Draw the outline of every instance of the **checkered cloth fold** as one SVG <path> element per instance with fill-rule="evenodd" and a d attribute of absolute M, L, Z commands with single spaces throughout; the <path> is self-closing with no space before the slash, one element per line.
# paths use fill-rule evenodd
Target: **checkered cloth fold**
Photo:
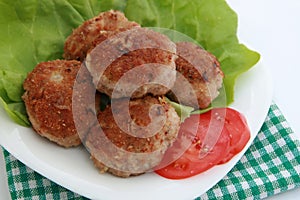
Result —
<path fill-rule="evenodd" d="M 300 142 L 294 139 L 292 132 L 286 120 L 276 105 L 272 103 L 267 117 L 260 131 L 250 147 L 242 158 L 228 174 L 218 183 L 212 188 L 204 194 L 197 198 L 197 200 L 210 199 L 261 199 L 291 189 L 295 188 L 300 186 Z M 62 187 L 54 183 L 30 169 L 16 159 L 4 149 L 9 189 L 12 199 L 31 199 L 87 199 Z"/>

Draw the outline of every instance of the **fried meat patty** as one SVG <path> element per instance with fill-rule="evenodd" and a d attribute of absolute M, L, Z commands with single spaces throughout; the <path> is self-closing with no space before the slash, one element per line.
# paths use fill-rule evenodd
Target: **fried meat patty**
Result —
<path fill-rule="evenodd" d="M 63 56 L 65 59 L 72 60 L 72 59 L 77 60 L 83 61 L 85 58 L 88 51 L 109 37 L 119 32 L 127 30 L 133 27 L 139 26 L 139 24 L 135 22 L 130 21 L 125 17 L 123 13 L 116 11 L 111 10 L 109 11 L 100 13 L 99 15 L 93 18 L 86 21 L 72 32 L 72 34 L 66 39 L 64 47 L 64 52 Z"/>
<path fill-rule="evenodd" d="M 176 55 L 176 45 L 166 36 L 157 32 L 144 28 L 133 28 L 129 30 L 122 32 L 110 38 L 98 45 L 87 55 L 85 63 L 87 68 L 93 77 L 93 81 L 97 89 L 113 98 L 120 98 L 125 97 L 140 98 L 149 93 L 155 96 L 166 94 L 174 84 L 176 77 L 175 63 Z"/>
<path fill-rule="evenodd" d="M 77 91 L 73 92 L 73 86 L 78 72 L 81 66 L 81 62 L 77 61 L 54 60 L 46 62 L 39 63 L 27 77 L 25 80 L 23 85 L 25 92 L 22 97 L 24 101 L 29 118 L 33 128 L 38 134 L 62 146 L 67 147 L 76 146 L 82 143 L 76 129 L 73 118 L 72 107 L 72 95 L 75 93 L 77 97 L 75 104 L 79 105 L 83 102 L 95 102 L 95 100 L 87 99 L 85 94 L 92 93 L 95 95 L 95 89 L 91 81 L 91 78 L 86 68 L 82 74 L 81 81 L 77 89 Z M 88 108 L 78 106 L 76 115 L 77 114 L 84 118 L 92 118 L 93 115 L 96 119 L 96 113 L 89 112 Z M 77 124 L 82 130 L 86 130 L 89 124 L 83 124 Z"/>
<path fill-rule="evenodd" d="M 189 42 L 180 42 L 176 44 L 178 57 L 176 60 L 176 64 L 177 76 L 175 84 L 172 89 L 171 98 L 181 104 L 191 106 L 198 109 L 200 108 L 203 109 L 209 106 L 213 99 L 215 99 L 219 94 L 218 90 L 222 87 L 223 79 L 224 75 L 220 67 L 220 65 L 216 57 L 210 53 L 203 49 L 197 45 Z M 192 101 L 191 98 L 194 94 L 195 98 L 198 98 L 194 101 Z"/>
<path fill-rule="evenodd" d="M 103 111 L 98 113 L 99 125 L 92 127 L 86 139 L 85 144 L 90 153 L 95 165 L 101 173 L 109 172 L 117 176 L 123 177 L 127 177 L 131 175 L 137 175 L 148 171 L 159 164 L 166 150 L 173 142 L 176 139 L 179 128 L 180 121 L 179 117 L 173 108 L 165 101 L 164 97 L 159 97 L 145 96 L 147 97 L 131 100 L 125 98 L 113 100 L 112 106 L 111 104 Z"/>

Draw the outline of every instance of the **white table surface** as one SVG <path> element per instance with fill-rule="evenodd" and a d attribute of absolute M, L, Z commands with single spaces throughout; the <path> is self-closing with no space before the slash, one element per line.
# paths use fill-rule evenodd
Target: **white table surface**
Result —
<path fill-rule="evenodd" d="M 298 115 L 300 108 L 298 103 L 300 98 L 300 93 L 297 87 L 300 84 L 296 81 L 300 79 L 300 63 L 298 60 L 300 57 L 300 0 L 227 0 L 230 6 L 238 13 L 239 19 L 239 23 L 238 34 L 241 41 L 251 48 L 259 52 L 262 57 L 263 64 L 269 67 L 273 77 L 274 91 L 274 99 L 288 121 L 295 133 L 296 138 L 300 138 L 300 125 Z M 0 199 L 9 200 L 10 198 L 8 191 L 4 163 L 3 157 L 1 152 L 0 157 Z M 273 200 L 290 199 L 299 199 L 300 193 L 300 188 L 267 198 Z"/>

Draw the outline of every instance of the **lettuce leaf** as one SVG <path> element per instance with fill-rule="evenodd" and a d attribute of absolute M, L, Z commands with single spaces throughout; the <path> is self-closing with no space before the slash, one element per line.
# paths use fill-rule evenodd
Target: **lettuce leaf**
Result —
<path fill-rule="evenodd" d="M 25 77 L 21 72 L 21 74 L 7 70 L 3 71 L 0 70 L 0 104 L 11 118 L 17 123 L 24 126 L 30 126 L 30 123 L 27 116 L 25 107 L 23 102 L 21 98 L 24 92 L 22 85 Z"/>
<path fill-rule="evenodd" d="M 26 113 L 26 110 L 24 105 L 23 102 L 11 103 L 7 103 L 2 99 L 4 98 L 0 97 L 0 104 L 4 109 L 7 113 L 10 118 L 15 122 L 20 125 L 27 127 L 30 126 L 30 123 Z"/>
<path fill-rule="evenodd" d="M 25 1 L 17 0 L 1 0 L 0 5 L 0 102 L 10 117 L 16 122 L 25 126 L 29 125 L 25 108 L 21 99 L 22 91 L 22 82 L 29 72 L 40 62 L 62 58 L 64 41 L 71 32 L 84 21 L 98 14 L 99 12 L 114 9 L 124 11 L 126 16 L 130 19 L 138 22 L 145 27 L 162 27 L 176 30 L 185 34 L 197 41 L 198 43 L 217 57 L 225 74 L 225 93 L 220 95 L 227 98 L 227 103 L 231 103 L 234 99 L 234 86 L 236 77 L 250 68 L 259 60 L 259 54 L 250 50 L 245 46 L 239 43 L 236 33 L 237 29 L 237 17 L 234 11 L 226 4 L 225 0 L 192 0 L 188 1 L 176 0 L 90 0 L 83 1 L 71 0 L 29 0 Z"/>

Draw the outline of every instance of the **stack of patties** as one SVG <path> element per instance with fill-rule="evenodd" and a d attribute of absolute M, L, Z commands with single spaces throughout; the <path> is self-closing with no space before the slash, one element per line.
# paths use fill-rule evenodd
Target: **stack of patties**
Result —
<path fill-rule="evenodd" d="M 81 140 L 90 153 L 95 166 L 102 172 L 108 172 L 121 177 L 141 174 L 152 170 L 160 164 L 165 152 L 173 143 L 176 139 L 180 124 L 180 118 L 173 107 L 166 100 L 165 95 L 169 95 L 172 100 L 189 105 L 191 89 L 196 99 L 191 105 L 196 108 L 206 108 L 217 95 L 222 83 L 223 74 L 215 57 L 204 50 L 191 43 L 178 43 L 177 48 L 180 48 L 180 54 L 176 54 L 176 46 L 167 36 L 146 28 L 142 28 L 135 22 L 130 21 L 119 11 L 107 11 L 85 22 L 80 26 L 67 38 L 64 48 L 64 60 L 51 61 L 39 64 L 28 76 L 24 83 L 25 93 L 23 97 L 32 126 L 41 135 L 65 147 L 79 145 Z M 193 83 L 187 87 L 181 84 L 183 79 Z M 106 102 L 104 96 L 108 97 L 110 102 Z M 33 87 L 36 82 L 40 82 L 38 86 Z M 37 69 L 48 66 L 42 70 Z M 51 111 L 43 115 L 47 110 Z M 36 106 L 41 104 L 46 106 Z"/>
<path fill-rule="evenodd" d="M 164 96 L 174 84 L 176 77 L 176 69 L 175 65 L 176 51 L 176 45 L 166 36 L 148 29 L 139 27 L 133 22 L 128 22 L 124 15 L 119 12 L 110 11 L 101 15 L 112 15 L 112 19 L 118 19 L 118 24 L 130 24 L 130 29 L 121 32 L 116 28 L 115 32 L 111 31 L 106 39 L 98 43 L 99 39 L 92 41 L 98 44 L 93 49 L 88 51 L 84 63 L 93 78 L 93 82 L 98 92 L 108 95 L 111 101 L 104 109 L 99 112 L 97 116 L 99 123 L 95 124 L 84 138 L 84 143 L 89 151 L 94 162 L 101 172 L 107 171 L 119 176 L 125 177 L 143 173 L 152 169 L 159 164 L 166 150 L 173 142 L 176 139 L 180 121 L 178 116 L 174 109 L 166 101 Z M 74 44 L 73 40 L 78 40 L 78 32 L 86 32 L 85 29 L 91 30 L 97 25 L 88 21 L 74 31 L 72 35 L 67 39 L 65 49 L 69 49 L 68 44 Z M 105 27 L 115 23 L 92 19 L 90 20 L 96 22 Z M 107 30 L 100 30 L 98 38 L 102 38 L 107 36 Z M 65 51 L 65 55 L 70 55 L 74 53 Z M 106 36 L 101 36 L 102 32 Z M 87 34 L 86 38 L 91 38 Z"/>

